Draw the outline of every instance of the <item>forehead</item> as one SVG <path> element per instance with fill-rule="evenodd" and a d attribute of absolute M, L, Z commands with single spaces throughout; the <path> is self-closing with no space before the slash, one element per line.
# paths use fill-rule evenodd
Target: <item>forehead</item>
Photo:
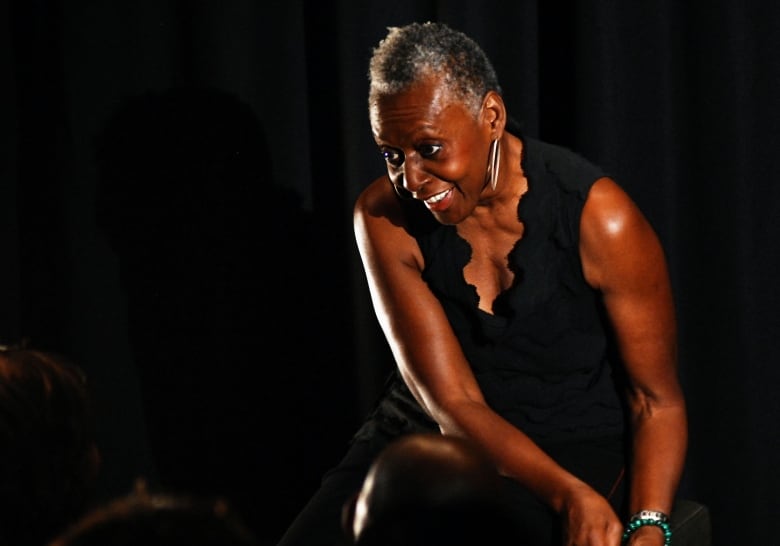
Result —
<path fill-rule="evenodd" d="M 472 118 L 471 114 L 464 103 L 436 79 L 425 79 L 400 92 L 391 94 L 380 94 L 374 97 L 369 107 L 371 127 L 375 137 L 380 140 L 391 139 L 398 136 L 399 132 L 405 134 L 441 130 Z"/>

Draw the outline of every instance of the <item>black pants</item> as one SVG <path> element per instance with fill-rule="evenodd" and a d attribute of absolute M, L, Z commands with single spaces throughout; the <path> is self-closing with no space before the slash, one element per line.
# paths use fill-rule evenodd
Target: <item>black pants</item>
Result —
<path fill-rule="evenodd" d="M 320 487 L 288 529 L 277 546 L 345 546 L 351 544 L 342 528 L 342 510 L 351 497 L 358 492 L 372 462 L 385 446 L 401 435 L 419 432 L 439 432 L 438 426 L 426 416 L 405 389 L 391 382 L 376 408 L 368 417 L 354 437 L 343 459 L 324 476 Z M 542 448 L 561 465 L 609 498 L 618 515 L 623 514 L 623 501 L 625 497 L 625 480 L 621 480 L 624 464 L 623 442 L 618 436 L 577 442 L 539 444 Z M 525 546 L 555 546 L 561 543 L 560 525 L 555 513 L 514 480 L 505 479 L 508 496 L 526 538 Z"/>

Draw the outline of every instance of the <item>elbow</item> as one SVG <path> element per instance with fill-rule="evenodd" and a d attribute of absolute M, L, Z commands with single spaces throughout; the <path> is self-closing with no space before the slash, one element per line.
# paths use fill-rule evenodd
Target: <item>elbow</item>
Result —
<path fill-rule="evenodd" d="M 686 407 L 684 398 L 679 389 L 675 389 L 673 392 L 661 394 L 644 392 L 640 390 L 631 393 L 629 405 L 631 412 L 632 420 L 636 423 L 646 422 L 664 415 L 680 415 L 684 418 L 686 414 Z"/>
<path fill-rule="evenodd" d="M 433 420 L 437 423 L 442 434 L 456 436 L 468 436 L 466 423 L 470 422 L 476 415 L 480 415 L 490 410 L 480 393 L 458 395 L 456 396 L 449 396 L 431 400 L 427 400 L 424 406 Z"/>

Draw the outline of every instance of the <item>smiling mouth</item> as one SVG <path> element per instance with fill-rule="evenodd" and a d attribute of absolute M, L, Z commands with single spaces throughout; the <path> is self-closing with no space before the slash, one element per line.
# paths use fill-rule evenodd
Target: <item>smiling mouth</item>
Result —
<path fill-rule="evenodd" d="M 439 202 L 443 200 L 452 190 L 452 188 L 444 191 L 436 194 L 424 200 L 427 204 L 431 205 Z"/>

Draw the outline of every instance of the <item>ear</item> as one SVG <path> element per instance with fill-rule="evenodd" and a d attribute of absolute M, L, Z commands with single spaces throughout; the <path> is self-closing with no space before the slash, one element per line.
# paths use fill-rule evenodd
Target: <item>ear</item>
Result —
<path fill-rule="evenodd" d="M 507 116 L 504 102 L 501 96 L 495 91 L 489 91 L 484 97 L 482 105 L 482 119 L 488 126 L 491 132 L 491 140 L 502 137 L 505 128 Z"/>

